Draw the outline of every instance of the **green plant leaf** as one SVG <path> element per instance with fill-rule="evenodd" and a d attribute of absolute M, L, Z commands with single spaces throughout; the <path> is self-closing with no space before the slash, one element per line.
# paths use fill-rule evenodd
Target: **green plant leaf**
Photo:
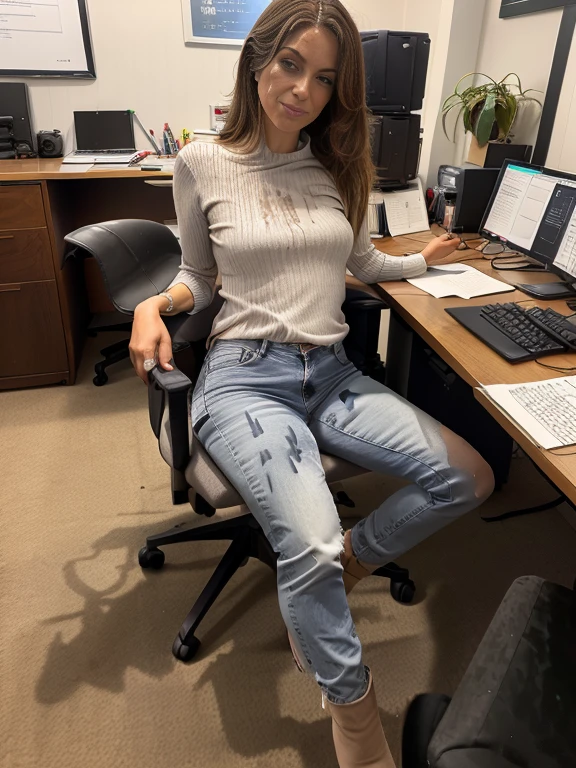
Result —
<path fill-rule="evenodd" d="M 521 101 L 532 101 L 536 102 L 542 109 L 542 102 L 538 99 L 534 97 L 529 97 L 524 95 L 530 91 L 525 91 L 520 100 Z"/>
<path fill-rule="evenodd" d="M 450 110 L 446 110 L 443 114 L 442 119 L 442 124 L 444 135 L 446 136 L 447 140 L 451 140 L 450 139 L 447 132 L 446 121 Z"/>
<path fill-rule="evenodd" d="M 443 112 L 448 109 L 461 103 L 461 95 L 451 94 L 444 102 L 442 106 L 442 110 Z M 453 102 L 452 104 L 452 100 L 454 100 Z"/>
<path fill-rule="evenodd" d="M 456 137 L 458 125 L 460 119 L 462 115 L 466 108 L 465 106 L 461 106 L 455 122 L 454 128 L 453 139 L 453 143 L 456 143 Z"/>
<path fill-rule="evenodd" d="M 498 139 L 503 142 L 508 136 L 516 114 L 516 105 L 515 101 L 513 107 L 510 105 L 505 105 L 497 104 L 495 108 L 495 117 L 499 130 L 499 134 Z"/>
<path fill-rule="evenodd" d="M 476 124 L 474 132 L 480 147 L 485 146 L 489 141 L 495 119 L 495 112 L 496 98 L 494 93 L 489 93 L 486 97 L 484 105 Z"/>
<path fill-rule="evenodd" d="M 505 84 L 511 86 L 517 87 L 521 93 L 522 91 L 521 82 L 519 77 L 516 73 L 510 72 L 512 73 L 509 73 L 501 80 L 499 84 Z M 511 84 L 506 83 L 506 81 L 507 81 L 509 77 L 514 77 L 517 79 L 518 83 Z"/>
<path fill-rule="evenodd" d="M 455 87 L 454 92 L 456 95 L 458 92 L 458 87 L 462 81 L 469 77 L 478 76 L 484 77 L 496 86 L 498 84 L 492 78 L 488 76 L 483 73 L 475 72 L 470 72 L 460 78 Z M 479 86 L 482 87 L 487 87 L 485 86 Z M 475 87 L 474 85 L 470 87 Z"/>

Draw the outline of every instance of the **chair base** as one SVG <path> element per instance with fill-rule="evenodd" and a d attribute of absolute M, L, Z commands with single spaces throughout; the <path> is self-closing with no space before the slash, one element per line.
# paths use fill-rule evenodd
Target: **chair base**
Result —
<path fill-rule="evenodd" d="M 231 539 L 231 543 L 191 610 L 185 619 L 173 644 L 173 655 L 181 661 L 190 661 L 196 654 L 200 646 L 200 641 L 195 637 L 195 633 L 202 620 L 224 588 L 239 568 L 245 565 L 252 556 L 276 571 L 277 556 L 252 514 L 248 513 L 239 517 L 199 527 L 189 528 L 176 527 L 166 532 L 147 538 L 146 547 L 140 551 L 139 560 L 141 566 L 157 568 L 163 566 L 164 558 L 157 546 L 191 541 Z"/>
<path fill-rule="evenodd" d="M 125 339 L 121 341 L 104 348 L 100 352 L 104 359 L 98 362 L 94 367 L 95 375 L 93 382 L 95 386 L 102 386 L 107 383 L 108 379 L 105 369 L 109 366 L 128 358 L 129 356 L 129 339 Z"/>
<path fill-rule="evenodd" d="M 206 525 L 189 528 L 179 525 L 165 532 L 148 537 L 145 546 L 139 553 L 139 562 L 142 568 L 160 569 L 164 563 L 164 554 L 158 547 L 170 544 L 197 541 L 230 540 L 231 544 L 185 619 L 174 642 L 172 650 L 174 656 L 180 661 L 191 661 L 196 655 L 201 645 L 195 633 L 207 612 L 238 569 L 246 564 L 252 556 L 276 571 L 277 556 L 265 536 L 259 524 L 250 512 L 238 517 Z M 404 604 L 411 603 L 415 592 L 414 582 L 410 580 L 409 571 L 391 563 L 380 568 L 372 574 L 390 579 L 390 591 L 393 599 Z M 196 501 L 205 514 L 214 509 L 198 494 Z"/>

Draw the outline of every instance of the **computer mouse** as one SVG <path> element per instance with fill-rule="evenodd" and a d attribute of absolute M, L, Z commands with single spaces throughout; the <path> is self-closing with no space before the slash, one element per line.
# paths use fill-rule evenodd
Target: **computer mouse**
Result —
<path fill-rule="evenodd" d="M 572 300 L 567 300 L 566 303 L 569 309 L 573 311 L 576 311 L 576 299 L 570 299 Z"/>

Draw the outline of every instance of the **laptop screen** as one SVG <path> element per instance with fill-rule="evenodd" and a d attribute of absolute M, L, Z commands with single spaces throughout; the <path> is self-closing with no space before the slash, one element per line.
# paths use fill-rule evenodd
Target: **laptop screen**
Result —
<path fill-rule="evenodd" d="M 126 149 L 134 152 L 135 148 L 133 120 L 133 115 L 127 110 L 120 111 L 74 111 L 74 118 L 77 149 L 90 151 Z"/>

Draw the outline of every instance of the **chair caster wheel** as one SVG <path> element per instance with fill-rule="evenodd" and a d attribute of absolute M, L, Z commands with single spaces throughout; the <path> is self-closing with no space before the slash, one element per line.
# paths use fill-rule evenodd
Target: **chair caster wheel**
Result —
<path fill-rule="evenodd" d="M 394 600 L 402 604 L 410 604 L 413 600 L 416 590 L 415 583 L 411 580 L 403 582 L 391 582 L 390 589 L 391 594 Z"/>
<path fill-rule="evenodd" d="M 138 552 L 138 560 L 139 564 L 143 569 L 150 568 L 157 570 L 161 569 L 163 567 L 165 560 L 165 555 L 163 551 L 158 549 L 149 549 L 146 545 Z"/>
<path fill-rule="evenodd" d="M 106 373 L 103 372 L 98 374 L 93 378 L 93 384 L 96 386 L 101 386 L 105 385 L 108 381 L 108 377 Z"/>
<path fill-rule="evenodd" d="M 201 645 L 200 641 L 193 635 L 186 645 L 183 643 L 179 635 L 178 635 L 175 640 L 172 647 L 172 653 L 177 660 L 185 662 L 191 661 L 196 655 Z"/>

